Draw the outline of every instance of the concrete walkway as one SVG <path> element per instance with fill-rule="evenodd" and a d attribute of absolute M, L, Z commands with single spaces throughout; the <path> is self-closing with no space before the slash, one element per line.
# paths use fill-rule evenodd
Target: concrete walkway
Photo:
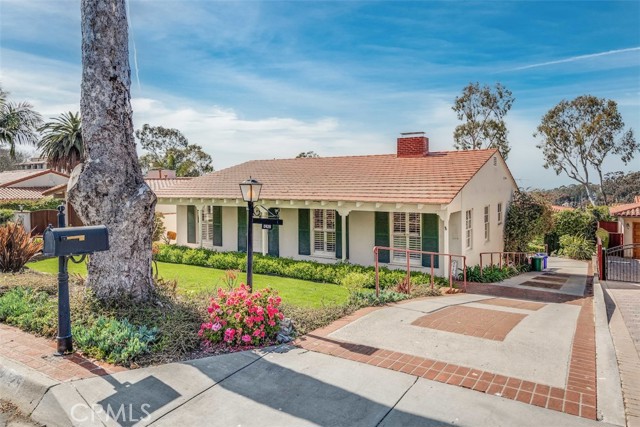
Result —
<path fill-rule="evenodd" d="M 599 415 L 609 421 L 607 397 L 596 393 L 596 352 L 593 301 L 585 263 L 560 266 L 546 274 L 530 273 L 503 285 L 489 285 L 490 295 L 468 294 L 412 300 L 408 303 L 365 309 L 297 340 L 297 346 L 283 346 L 85 378 L 53 379 L 22 363 L 10 360 L 0 353 L 0 398 L 11 397 L 33 420 L 51 426 L 181 425 L 306 426 L 433 426 L 452 425 L 475 426 L 594 426 L 617 425 L 596 421 Z M 601 376 L 612 378 L 616 376 L 605 368 Z M 577 296 L 580 286 L 584 295 Z"/>
<path fill-rule="evenodd" d="M 625 282 L 606 281 L 602 283 L 606 294 L 607 312 L 609 323 L 619 365 L 627 425 L 629 427 L 640 427 L 640 284 Z"/>

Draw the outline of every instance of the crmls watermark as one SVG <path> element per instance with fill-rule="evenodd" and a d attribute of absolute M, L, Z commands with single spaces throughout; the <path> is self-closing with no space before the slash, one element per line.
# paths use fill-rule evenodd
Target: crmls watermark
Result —
<path fill-rule="evenodd" d="M 149 410 L 151 404 L 143 404 L 139 406 L 131 404 L 122 404 L 115 406 L 108 404 L 104 406 L 97 404 L 89 406 L 85 404 L 76 404 L 71 407 L 70 413 L 71 417 L 74 422 L 85 422 L 89 421 L 94 422 L 98 418 L 102 419 L 102 413 L 109 420 L 113 420 L 120 423 L 129 424 L 144 421 L 151 421 L 151 416 Z"/>

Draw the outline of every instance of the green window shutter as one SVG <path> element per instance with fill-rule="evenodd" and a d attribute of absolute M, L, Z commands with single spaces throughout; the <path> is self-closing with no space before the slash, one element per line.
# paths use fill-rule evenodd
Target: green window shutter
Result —
<path fill-rule="evenodd" d="M 223 246 L 223 239 L 222 216 L 222 206 L 213 206 L 213 246 Z"/>
<path fill-rule="evenodd" d="M 247 220 L 248 222 L 247 213 L 247 207 L 238 207 L 238 237 L 237 235 L 238 251 L 241 252 L 246 252 L 247 248 Z"/>
<path fill-rule="evenodd" d="M 342 226 L 342 218 L 336 211 L 336 258 L 341 260 L 342 256 L 342 239 L 343 235 Z M 346 220 L 347 226 L 346 239 L 347 251 L 346 258 L 349 259 L 349 217 L 347 216 Z"/>
<path fill-rule="evenodd" d="M 337 212 L 336 213 L 336 222 L 335 226 L 336 236 L 336 250 L 335 252 L 337 260 L 342 258 L 342 219 L 341 215 Z"/>
<path fill-rule="evenodd" d="M 273 226 L 273 228 L 268 231 L 268 253 L 270 256 L 279 257 L 279 226 Z"/>
<path fill-rule="evenodd" d="M 422 250 L 430 252 L 439 252 L 439 217 L 435 214 L 422 214 Z M 423 254 L 422 259 L 422 266 L 427 267 L 431 267 L 431 255 Z M 434 255 L 434 268 L 439 268 L 439 257 Z"/>
<path fill-rule="evenodd" d="M 190 204 L 187 208 L 187 243 L 196 243 L 196 207 Z"/>
<path fill-rule="evenodd" d="M 389 217 L 389 212 L 375 212 L 375 217 L 374 221 L 375 225 L 375 245 L 379 246 L 390 247 L 390 236 L 389 234 L 390 230 Z M 390 254 L 388 250 L 380 250 L 378 258 L 379 262 L 386 263 L 390 263 Z"/>
<path fill-rule="evenodd" d="M 311 255 L 310 229 L 310 209 L 298 209 L 298 253 L 301 255 Z"/>

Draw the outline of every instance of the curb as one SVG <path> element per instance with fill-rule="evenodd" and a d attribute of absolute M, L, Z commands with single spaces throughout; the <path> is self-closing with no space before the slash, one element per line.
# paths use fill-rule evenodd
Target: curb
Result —
<path fill-rule="evenodd" d="M 603 290 L 597 276 L 594 276 L 593 286 L 596 339 L 597 393 L 598 419 L 611 424 L 622 426 L 626 426 L 624 405 L 622 394 L 621 379 L 614 345 L 610 330 Z"/>
<path fill-rule="evenodd" d="M 33 369 L 23 365 L 0 355 L 0 398 L 10 402 L 16 406 L 23 412 L 30 415 L 35 409 L 50 389 L 59 384 L 59 382 Z"/>

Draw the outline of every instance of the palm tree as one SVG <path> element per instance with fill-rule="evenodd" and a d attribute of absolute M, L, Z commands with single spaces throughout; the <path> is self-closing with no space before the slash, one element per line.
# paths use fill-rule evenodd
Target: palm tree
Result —
<path fill-rule="evenodd" d="M 3 91 L 0 87 L 0 145 L 7 144 L 9 147 L 10 156 L 15 159 L 15 144 L 37 144 L 38 140 L 38 136 L 37 131 L 42 122 L 40 114 L 33 110 L 33 106 L 27 102 L 13 103 L 8 100 L 8 92 Z"/>
<path fill-rule="evenodd" d="M 81 130 L 81 121 L 79 113 L 67 112 L 69 113 L 63 113 L 60 117 L 54 118 L 39 129 L 42 134 L 42 138 L 38 144 L 42 156 L 46 157 L 50 166 L 59 170 L 69 172 L 78 164 L 82 162 L 84 158 L 84 149 Z"/>

